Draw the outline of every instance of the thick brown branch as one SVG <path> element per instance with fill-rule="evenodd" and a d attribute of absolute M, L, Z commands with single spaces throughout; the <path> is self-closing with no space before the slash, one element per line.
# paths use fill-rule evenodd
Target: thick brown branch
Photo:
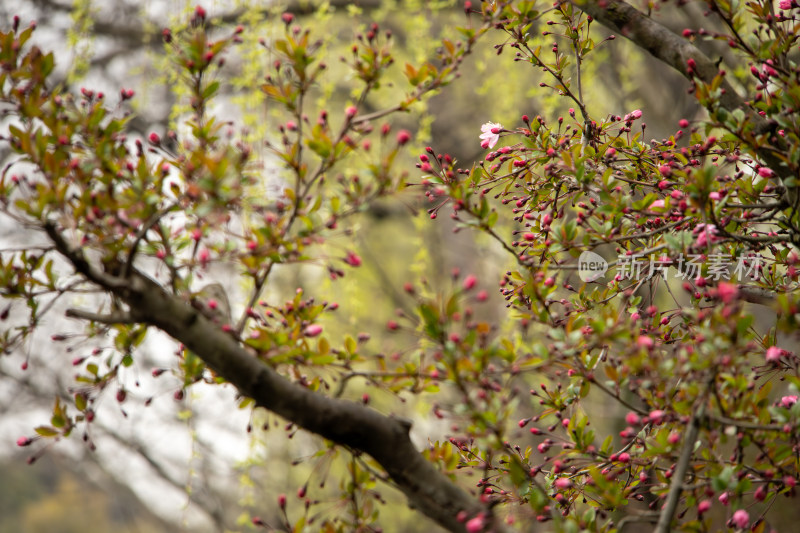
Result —
<path fill-rule="evenodd" d="M 711 59 L 689 41 L 642 13 L 624 1 L 612 0 L 601 2 L 590 0 L 573 0 L 574 5 L 611 30 L 617 32 L 691 80 L 695 77 L 709 85 L 719 73 L 719 68 Z M 756 132 L 766 133 L 770 125 L 751 108 L 747 104 L 723 77 L 720 87 L 722 91 L 717 104 L 728 111 L 732 111 L 738 108 L 744 110 L 750 123 L 754 126 Z M 758 156 L 782 179 L 791 177 L 791 172 L 768 146 L 755 148 Z M 798 197 L 796 188 L 788 188 L 785 200 L 791 205 L 796 205 Z M 695 63 L 694 68 L 690 69 L 687 62 L 691 59 Z"/>
<path fill-rule="evenodd" d="M 778 294 L 774 291 L 755 286 L 739 284 L 738 287 L 739 293 L 744 301 L 768 306 L 775 302 Z"/>
<path fill-rule="evenodd" d="M 589 1 L 575 1 L 577 7 L 611 30 L 617 32 L 691 80 L 694 75 L 704 82 L 709 84 L 720 72 L 715 63 L 689 41 L 676 34 L 666 27 L 656 22 L 624 1 L 609 0 L 605 2 Z M 726 109 L 731 110 L 738 108 L 748 109 L 745 103 L 727 81 L 723 79 L 721 87 L 725 90 L 720 99 L 719 104 Z M 693 59 L 696 65 L 693 74 L 688 70 L 688 59 Z"/>
<path fill-rule="evenodd" d="M 131 280 L 131 291 L 120 295 L 141 318 L 158 327 L 199 355 L 214 370 L 237 387 L 239 391 L 255 400 L 257 404 L 312 432 L 337 443 L 366 452 L 378 461 L 409 499 L 412 505 L 452 531 L 464 531 L 464 524 L 455 520 L 458 512 L 464 510 L 473 515 L 481 511 L 479 503 L 444 476 L 415 449 L 408 435 L 408 425 L 357 403 L 329 398 L 286 380 L 243 348 L 235 339 L 216 327 L 198 312 L 180 300 L 169 295 L 155 282 L 136 274 Z"/>
<path fill-rule="evenodd" d="M 72 249 L 54 225 L 46 224 L 45 229 L 61 254 L 67 258 L 78 272 L 117 296 L 127 304 L 134 319 L 158 327 L 202 358 L 208 366 L 232 384 L 243 394 L 254 399 L 257 404 L 283 417 L 300 427 L 334 442 L 368 454 L 377 460 L 408 499 L 411 505 L 451 531 L 466 531 L 465 524 L 457 519 L 458 512 L 465 511 L 470 517 L 487 510 L 482 505 L 440 472 L 417 451 L 409 437 L 410 424 L 378 412 L 359 403 L 326 397 L 284 378 L 250 353 L 232 336 L 224 332 L 183 300 L 168 293 L 157 283 L 134 269 L 128 279 L 117 278 L 97 270 L 78 252 Z M 503 526 L 496 525 L 494 531 L 501 531 Z"/>

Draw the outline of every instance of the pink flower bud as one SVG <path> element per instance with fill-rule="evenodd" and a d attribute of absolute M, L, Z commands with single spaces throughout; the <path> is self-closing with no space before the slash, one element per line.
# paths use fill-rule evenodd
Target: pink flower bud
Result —
<path fill-rule="evenodd" d="M 649 419 L 653 424 L 658 425 L 663 421 L 665 416 L 665 412 L 661 410 L 653 410 L 649 415 Z"/>
<path fill-rule="evenodd" d="M 362 259 L 358 255 L 351 251 L 347 255 L 345 262 L 349 265 L 355 267 L 359 267 L 362 263 Z"/>
<path fill-rule="evenodd" d="M 540 443 L 537 447 L 538 452 L 543 454 L 546 453 L 549 449 L 549 445 L 548 445 L 545 443 Z M 533 429 L 535 428 L 530 428 Z"/>
<path fill-rule="evenodd" d="M 310 337 L 315 337 L 319 335 L 323 330 L 323 326 L 316 324 L 311 324 L 305 328 L 304 332 L 305 336 Z"/>
<path fill-rule="evenodd" d="M 625 420 L 628 425 L 633 426 L 638 425 L 640 422 L 640 418 L 637 413 L 632 412 L 628 412 L 626 415 Z"/>
<path fill-rule="evenodd" d="M 765 356 L 765 361 L 772 363 L 778 363 L 783 355 L 783 350 L 776 346 L 772 346 L 767 349 Z"/>
<path fill-rule="evenodd" d="M 748 512 L 742 509 L 738 509 L 734 514 L 732 520 L 734 525 L 739 529 L 744 529 L 748 526 L 750 519 Z"/>
<path fill-rule="evenodd" d="M 205 268 L 208 264 L 210 260 L 210 253 L 208 249 L 204 248 L 199 251 L 198 255 L 198 259 L 201 265 L 201 266 Z"/>
<path fill-rule="evenodd" d="M 774 173 L 770 168 L 766 167 L 759 167 L 757 171 L 759 176 L 763 177 L 764 178 L 771 178 L 774 174 Z"/>
<path fill-rule="evenodd" d="M 398 132 L 396 139 L 398 145 L 402 146 L 408 143 L 411 139 L 411 135 L 409 131 L 403 129 Z"/>
<path fill-rule="evenodd" d="M 562 490 L 570 489 L 573 485 L 572 481 L 568 478 L 565 477 L 561 477 L 555 480 L 554 485 L 557 489 Z"/>
<path fill-rule="evenodd" d="M 477 533 L 484 530 L 485 524 L 483 516 L 484 515 L 480 514 L 475 517 L 471 519 L 466 522 L 466 530 L 470 533 Z"/>
<path fill-rule="evenodd" d="M 652 338 L 648 336 L 643 335 L 638 337 L 637 341 L 637 345 L 641 347 L 649 349 L 653 347 L 655 343 L 653 339 Z"/>

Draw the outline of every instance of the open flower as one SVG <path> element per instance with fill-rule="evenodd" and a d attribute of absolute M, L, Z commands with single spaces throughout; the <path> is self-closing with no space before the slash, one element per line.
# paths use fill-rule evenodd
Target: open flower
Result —
<path fill-rule="evenodd" d="M 482 148 L 493 148 L 497 143 L 499 139 L 499 133 L 504 127 L 499 123 L 495 123 L 487 122 L 481 126 L 482 133 L 479 138 L 482 140 L 481 145 Z"/>

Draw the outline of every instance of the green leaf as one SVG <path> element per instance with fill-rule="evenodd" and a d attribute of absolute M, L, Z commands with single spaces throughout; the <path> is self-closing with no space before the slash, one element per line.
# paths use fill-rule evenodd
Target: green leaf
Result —
<path fill-rule="evenodd" d="M 83 411 L 86 409 L 87 405 L 87 398 L 85 394 L 79 393 L 75 395 L 75 405 L 78 410 Z"/>
<path fill-rule="evenodd" d="M 202 95 L 203 99 L 210 99 L 215 95 L 218 90 L 220 85 L 219 81 L 213 81 L 203 90 Z"/>
<path fill-rule="evenodd" d="M 39 435 L 43 437 L 52 437 L 56 436 L 60 434 L 56 429 L 48 426 L 39 426 L 35 428 L 35 432 Z"/>
<path fill-rule="evenodd" d="M 348 354 L 352 355 L 357 353 L 357 343 L 353 337 L 348 335 L 345 339 L 344 345 L 346 350 Z"/>

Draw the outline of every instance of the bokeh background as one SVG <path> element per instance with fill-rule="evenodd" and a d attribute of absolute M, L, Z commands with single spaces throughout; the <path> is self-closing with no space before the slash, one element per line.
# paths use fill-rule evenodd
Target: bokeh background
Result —
<path fill-rule="evenodd" d="M 178 383 L 153 379 L 135 365 L 124 378 L 131 384 L 131 395 L 123 410 L 110 396 L 100 406 L 103 422 L 93 427 L 94 452 L 77 438 L 52 446 L 30 466 L 14 441 L 47 418 L 55 397 L 65 393 L 71 381 L 70 365 L 48 348 L 48 334 L 69 330 L 74 325 L 54 314 L 46 325 L 47 334 L 18 353 L 0 356 L 0 532 L 50 533 L 168 531 L 235 531 L 251 529 L 250 516 L 255 513 L 268 520 L 277 510 L 277 494 L 288 493 L 291 500 L 298 487 L 311 482 L 318 499 L 331 502 L 326 512 L 336 512 L 337 491 L 346 490 L 347 454 L 317 453 L 325 444 L 300 432 L 287 439 L 283 421 L 236 407 L 235 391 L 195 387 L 181 403 L 171 397 Z M 446 215 L 433 222 L 424 214 L 427 207 L 413 188 L 360 214 L 351 235 L 329 241 L 326 254 L 342 255 L 355 244 L 364 266 L 348 272 L 344 282 L 331 282 L 322 266 L 282 269 L 265 298 L 283 301 L 299 287 L 346 308 L 326 329 L 344 334 L 368 333 L 367 350 L 377 356 L 401 358 L 414 339 L 386 332 L 385 322 L 410 304 L 402 283 L 423 277 L 431 287 L 454 285 L 453 269 L 475 276 L 492 297 L 479 311 L 495 322 L 504 318 L 505 306 L 495 289 L 508 260 L 489 240 L 466 231 L 455 232 Z M 270 40 L 283 31 L 280 13 L 294 12 L 298 24 L 326 40 L 323 52 L 330 67 L 316 96 L 318 108 L 342 109 L 352 90 L 339 61 L 355 35 L 373 22 L 394 35 L 396 60 L 393 85 L 369 104 L 377 109 L 404 90 L 403 63 L 431 58 L 440 37 L 453 34 L 466 21 L 462 2 L 379 0 L 310 2 L 201 1 L 209 16 L 223 24 L 244 26 L 244 43 L 226 61 L 230 81 L 214 112 L 253 139 L 275 135 L 277 118 L 256 87 L 271 57 L 257 42 Z M 166 61 L 160 30 L 188 17 L 197 3 L 177 0 L 4 0 L 0 5 L 0 25 L 10 26 L 13 15 L 37 23 L 36 44 L 56 52 L 58 79 L 73 92 L 85 86 L 115 96 L 121 88 L 135 89 L 133 130 L 139 137 L 180 127 L 182 103 Z M 539 83 L 547 80 L 537 68 L 515 61 L 510 51 L 496 54 L 504 36 L 498 31 L 484 38 L 466 62 L 460 79 L 393 123 L 414 133 L 405 168 L 414 177 L 414 156 L 430 145 L 457 158 L 465 169 L 485 155 L 478 138 L 483 122 L 499 122 L 509 127 L 519 127 L 521 114 L 570 119 L 565 101 Z M 582 69 L 586 103 L 592 116 L 623 115 L 635 109 L 643 110 L 644 139 L 661 139 L 676 132 L 679 118 L 693 120 L 702 116 L 685 80 L 620 37 L 601 45 Z M 374 407 L 415 419 L 414 437 L 420 446 L 449 434 L 433 413 L 444 396 L 386 395 L 372 398 Z M 381 491 L 388 503 L 382 511 L 387 531 L 434 531 L 436 526 L 408 510 L 397 492 Z M 691 2 L 684 9 L 652 13 L 677 33 L 703 19 L 702 2 Z M 155 335 L 139 353 L 141 369 L 168 363 L 177 347 Z M 235 312 L 242 310 L 243 289 L 223 264 L 207 276 L 224 284 Z M 264 181 L 252 194 L 271 194 L 280 175 L 265 152 L 261 157 Z M 31 237 L 0 222 L 0 248 L 7 249 L 27 243 Z M 696 42 L 710 56 L 726 60 L 726 43 Z M 360 398 L 359 380 L 352 380 L 344 394 Z M 611 424 L 611 416 L 599 406 L 597 424 Z M 543 47 L 553 46 L 551 38 L 532 28 Z M 26 360 L 40 372 L 22 372 L 19 365 Z M 0 145 L 0 162 L 9 160 L 8 149 Z M 610 35 L 598 25 L 596 43 Z"/>

